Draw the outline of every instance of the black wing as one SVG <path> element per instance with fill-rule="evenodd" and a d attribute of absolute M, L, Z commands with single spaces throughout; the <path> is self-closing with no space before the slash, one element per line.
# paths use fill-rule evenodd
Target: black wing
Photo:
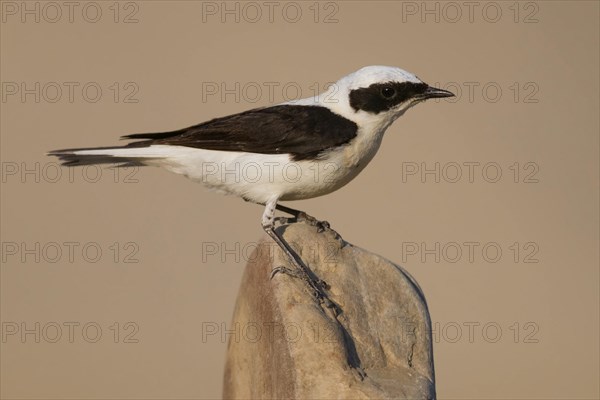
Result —
<path fill-rule="evenodd" d="M 255 109 L 205 122 L 183 129 L 170 132 L 133 134 L 122 137 L 126 139 L 150 139 L 145 141 L 132 143 L 128 146 L 173 145 L 215 150 L 238 151 L 267 154 L 292 154 L 294 160 L 310 159 L 317 157 L 325 150 L 345 144 L 356 136 L 358 127 L 355 123 L 335 113 L 324 107 L 295 105 L 280 105 L 271 107 Z"/>

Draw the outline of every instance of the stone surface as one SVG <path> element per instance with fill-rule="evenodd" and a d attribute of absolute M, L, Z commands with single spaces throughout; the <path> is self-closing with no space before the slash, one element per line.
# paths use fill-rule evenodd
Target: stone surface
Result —
<path fill-rule="evenodd" d="M 435 388 L 430 319 L 422 292 L 412 277 L 400 267 L 381 257 L 337 239 L 333 231 L 318 233 L 316 228 L 304 223 L 293 223 L 279 228 L 312 271 L 329 285 L 328 295 L 343 311 L 338 316 L 315 300 L 306 283 L 300 279 L 280 273 L 269 279 L 273 267 L 290 265 L 284 255 L 270 239 L 263 239 L 246 267 L 238 297 L 231 327 L 235 330 L 228 343 L 223 394 L 224 399 L 294 398 L 299 399 L 435 399 Z"/>

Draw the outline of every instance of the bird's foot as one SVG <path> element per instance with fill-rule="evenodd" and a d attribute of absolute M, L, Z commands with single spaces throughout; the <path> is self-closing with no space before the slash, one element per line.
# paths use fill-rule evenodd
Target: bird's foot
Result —
<path fill-rule="evenodd" d="M 296 217 L 296 222 L 303 222 L 308 224 L 317 228 L 317 233 L 322 233 L 327 231 L 332 233 L 336 239 L 343 243 L 343 239 L 339 233 L 333 229 L 328 221 L 323 221 L 319 220 L 312 216 L 302 211 L 300 211 Z"/>
<path fill-rule="evenodd" d="M 322 233 L 327 231 L 332 232 L 336 239 L 341 243 L 342 247 L 346 244 L 345 243 L 339 234 L 334 230 L 330 226 L 329 222 L 325 221 L 321 221 L 303 211 L 298 210 L 276 204 L 275 208 L 293 216 L 293 218 L 287 218 L 281 217 L 277 219 L 277 222 L 281 224 L 286 224 L 292 221 L 297 222 L 302 222 L 312 226 L 316 227 L 318 233 Z"/>
<path fill-rule="evenodd" d="M 296 221 L 299 222 L 303 222 L 312 226 L 313 226 L 317 227 L 319 232 L 322 232 L 327 229 L 330 229 L 330 224 L 326 221 L 322 221 L 318 220 L 314 217 L 302 211 L 300 211 L 296 216 Z"/>

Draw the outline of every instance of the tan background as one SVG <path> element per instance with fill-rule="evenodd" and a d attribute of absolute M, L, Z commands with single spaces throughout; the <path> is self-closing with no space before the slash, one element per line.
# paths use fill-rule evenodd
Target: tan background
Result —
<path fill-rule="evenodd" d="M 220 397 L 226 343 L 217 334 L 202 339 L 202 329 L 229 324 L 246 253 L 262 234 L 259 223 L 262 208 L 209 192 L 179 176 L 156 169 L 138 170 L 133 184 L 105 169 L 97 183 L 88 183 L 78 168 L 70 180 L 66 168 L 57 180 L 53 160 L 43 155 L 49 149 L 116 144 L 120 134 L 173 129 L 270 102 L 266 89 L 255 103 L 251 91 L 236 98 L 202 97 L 203 82 L 235 84 L 278 82 L 274 102 L 283 101 L 282 86 L 293 81 L 309 96 L 316 81 L 321 86 L 363 66 L 373 64 L 396 65 L 413 72 L 429 83 L 457 82 L 463 90 L 457 102 L 431 101 L 410 111 L 389 129 L 383 147 L 371 165 L 350 185 L 327 197 L 291 204 L 330 221 L 345 239 L 402 264 L 416 277 L 426 293 L 436 331 L 435 354 L 438 393 L 441 399 L 558 398 L 596 399 L 599 395 L 598 155 L 599 109 L 598 1 L 518 3 L 518 15 L 513 2 L 477 3 L 471 22 L 465 6 L 460 17 L 445 3 L 426 3 L 440 16 L 407 14 L 423 3 L 353 1 L 319 5 L 318 24 L 309 3 L 299 3 L 303 13 L 299 23 L 288 23 L 282 16 L 283 2 L 275 10 L 273 21 L 246 22 L 255 12 L 247 8 L 237 24 L 231 15 L 223 24 L 218 16 L 202 16 L 202 1 L 120 3 L 116 24 L 112 2 L 98 3 L 103 17 L 95 24 L 82 18 L 82 1 L 69 22 L 67 7 L 56 23 L 54 10 L 40 8 L 40 23 L 30 15 L 20 22 L 21 2 L 2 2 L 1 75 L 4 99 L 1 104 L 2 220 L 1 317 L 4 337 L 1 347 L 1 398 L 111 398 L 200 399 Z M 498 163 L 503 175 L 496 184 L 485 181 L 478 166 L 471 184 L 466 177 L 452 184 L 451 166 L 467 162 Z M 432 169 L 436 162 L 447 167 L 438 184 L 431 175 L 401 177 L 415 162 Z M 40 102 L 8 93 L 23 82 L 31 88 L 40 81 Z M 82 98 L 81 86 L 97 81 L 104 95 L 96 104 Z M 478 242 L 472 262 L 465 253 L 454 263 L 453 242 L 466 251 L 465 242 Z M 488 260 L 495 245 L 503 250 L 499 262 L 486 261 L 480 249 L 490 241 Z M 406 249 L 433 249 L 440 243 L 439 262 L 431 255 L 409 255 Z M 135 242 L 138 263 L 124 263 L 127 242 Z M 135 82 L 137 103 L 124 103 L 127 82 Z M 38 322 L 40 336 L 11 334 L 13 327 L 34 329 Z M 238 242 L 240 252 L 209 255 L 206 248 L 235 249 Z M 79 84 L 70 103 L 64 81 Z M 63 96 L 52 104 L 55 93 L 50 81 L 63 86 Z M 70 262 L 66 241 L 79 243 Z M 97 343 L 90 343 L 96 325 L 103 329 Z M 103 250 L 98 262 L 91 263 L 96 246 Z M 514 183 L 513 163 L 519 163 L 518 183 Z M 79 324 L 69 341 L 68 323 Z M 322 23 L 331 11 L 338 23 Z M 53 344 L 57 325 L 62 327 L 62 336 Z M 497 7 L 503 12 L 498 22 L 492 24 Z M 115 103 L 113 82 L 122 88 Z M 537 183 L 523 182 L 532 170 Z M 133 12 L 138 23 L 122 23 Z M 493 103 L 495 85 L 503 95 Z M 80 249 L 89 241 L 87 261 Z M 40 175 L 19 173 L 37 167 Z M 468 83 L 478 85 L 469 99 Z M 115 261 L 114 242 L 122 248 Z M 521 249 L 515 261 L 514 241 Z M 87 180 L 93 180 L 95 170 L 88 170 Z M 64 251 L 57 257 L 53 243 Z M 115 344 L 115 321 L 120 334 Z M 487 83 L 487 101 L 481 92 Z"/>

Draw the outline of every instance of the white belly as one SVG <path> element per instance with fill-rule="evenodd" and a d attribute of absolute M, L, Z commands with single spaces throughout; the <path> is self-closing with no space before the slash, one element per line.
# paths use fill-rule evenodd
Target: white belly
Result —
<path fill-rule="evenodd" d="M 213 190 L 242 197 L 253 202 L 265 203 L 275 196 L 282 200 L 300 200 L 324 195 L 339 189 L 356 177 L 374 156 L 382 140 L 379 136 L 379 140 L 363 143 L 357 140 L 323 156 L 321 160 L 292 161 L 287 154 L 276 155 L 219 151 L 182 147 L 161 149 L 162 146 L 150 146 L 158 151 L 165 150 L 169 157 L 149 161 L 148 165 L 160 166 L 175 173 L 184 175 L 193 180 L 201 183 Z"/>

